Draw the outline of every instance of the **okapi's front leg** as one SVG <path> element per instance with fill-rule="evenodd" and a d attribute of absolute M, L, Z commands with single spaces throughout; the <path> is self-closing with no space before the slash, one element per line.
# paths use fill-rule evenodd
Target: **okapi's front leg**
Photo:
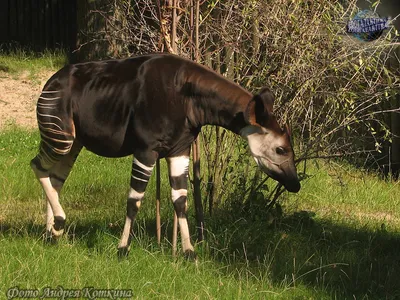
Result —
<path fill-rule="evenodd" d="M 130 189 L 127 202 L 127 210 L 125 223 L 121 238 L 118 247 L 118 255 L 120 258 L 128 255 L 130 248 L 131 240 L 133 236 L 133 227 L 136 216 L 141 204 L 141 202 L 144 196 L 145 190 L 151 175 L 156 159 L 150 158 L 138 158 L 142 161 L 140 161 L 135 157 L 133 161 L 132 168 L 131 180 Z"/>
<path fill-rule="evenodd" d="M 171 157 L 167 158 L 168 165 L 169 169 L 169 177 L 171 188 L 172 199 L 175 211 L 178 218 L 178 222 L 181 234 L 181 239 L 182 243 L 183 251 L 186 257 L 195 259 L 196 257 L 193 247 L 190 240 L 190 236 L 187 219 L 186 213 L 187 209 L 187 192 L 188 176 L 189 160 L 189 156 L 183 155 L 185 156 Z"/>

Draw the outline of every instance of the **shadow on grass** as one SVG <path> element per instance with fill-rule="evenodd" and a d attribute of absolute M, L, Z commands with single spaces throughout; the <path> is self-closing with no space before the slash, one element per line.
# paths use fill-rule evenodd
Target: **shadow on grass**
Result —
<path fill-rule="evenodd" d="M 96 221 L 78 225 L 70 224 L 67 223 L 66 228 L 64 234 L 68 241 L 80 241 L 85 242 L 86 246 L 90 248 L 96 247 L 97 242 L 99 233 L 103 234 L 106 233 L 117 236 L 118 228 L 113 228 L 104 224 L 103 225 L 100 220 L 98 222 Z M 48 243 L 45 239 L 45 224 L 38 224 L 31 222 L 28 223 L 20 224 L 14 224 L 0 223 L 0 234 L 6 237 L 10 236 L 17 237 L 24 237 L 28 236 L 35 239 L 43 239 L 44 243 Z M 50 242 L 48 244 L 55 244 Z"/>
<path fill-rule="evenodd" d="M 69 243 L 78 243 L 90 250 L 94 250 L 98 252 L 102 252 L 111 245 L 115 245 L 115 254 L 117 257 L 117 247 L 123 228 L 123 222 L 111 223 L 108 216 L 102 219 L 93 219 L 89 221 L 83 220 L 77 221 L 73 219 L 67 221 L 63 236 L 57 241 L 47 239 L 45 235 L 45 224 L 40 224 L 32 222 L 24 222 L 8 223 L 0 222 L 0 236 L 6 237 L 29 237 L 38 240 L 43 240 L 44 245 L 56 245 L 63 240 Z M 135 224 L 135 236 L 132 242 L 133 247 L 143 247 L 150 251 L 156 251 L 160 249 L 156 239 L 156 219 L 147 220 L 139 219 Z M 170 247 L 168 240 L 172 233 L 172 225 L 167 222 L 162 224 L 162 229 L 163 233 L 162 238 L 163 243 L 162 247 L 166 248 Z"/>
<path fill-rule="evenodd" d="M 382 224 L 382 229 L 376 231 L 366 228 L 353 228 L 349 226 L 322 219 L 316 219 L 314 212 L 301 211 L 278 219 L 268 226 L 264 220 L 247 220 L 243 218 L 230 222 L 223 216 L 213 216 L 220 222 L 209 225 L 211 231 L 214 231 L 213 242 L 217 248 L 215 252 L 220 261 L 229 263 L 234 257 L 242 259 L 244 266 L 253 274 L 258 274 L 259 277 L 267 276 L 276 284 L 294 288 L 299 282 L 315 289 L 323 291 L 338 299 L 400 299 L 400 234 L 387 232 Z M 224 233 L 215 233 L 224 227 L 225 237 L 230 237 L 223 240 L 217 238 Z M 236 233 L 231 236 L 227 231 Z"/>
<path fill-rule="evenodd" d="M 208 242 L 198 246 L 201 259 L 214 260 L 225 266 L 225 270 L 231 274 L 235 269 L 246 270 L 256 278 L 267 278 L 277 285 L 294 289 L 298 283 L 304 284 L 313 289 L 322 291 L 338 299 L 400 299 L 400 234 L 387 232 L 384 228 L 375 231 L 365 228 L 354 228 L 322 219 L 317 219 L 313 212 L 302 211 L 277 219 L 271 224 L 267 225 L 266 220 L 241 218 L 234 221 L 234 215 L 225 211 L 208 221 Z M 104 219 L 87 222 L 83 221 L 76 225 L 69 225 L 67 232 L 69 241 L 78 241 L 90 249 L 101 252 L 111 244 L 115 244 L 115 251 L 122 228 L 122 224 L 111 224 Z M 156 243 L 155 219 L 147 219 L 145 223 L 142 219 L 136 227 L 138 236 L 134 246 L 145 247 L 150 251 L 159 249 Z M 42 237 L 45 226 L 30 223 L 19 226 L 0 224 L 0 233 L 4 236 L 30 236 L 38 239 Z M 163 238 L 170 237 L 172 225 L 165 223 Z"/>

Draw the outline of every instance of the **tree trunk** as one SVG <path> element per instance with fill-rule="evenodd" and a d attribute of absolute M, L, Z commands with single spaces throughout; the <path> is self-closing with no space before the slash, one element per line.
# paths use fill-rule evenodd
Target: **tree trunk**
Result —
<path fill-rule="evenodd" d="M 77 2 L 77 29 L 78 33 L 77 38 L 77 45 L 76 58 L 80 61 L 87 61 L 107 57 L 109 53 L 109 43 L 104 39 L 104 35 L 106 28 L 106 21 L 102 15 L 92 12 L 97 10 L 101 11 L 106 5 L 111 3 L 111 0 L 101 0 L 97 1 L 81 0 Z"/>

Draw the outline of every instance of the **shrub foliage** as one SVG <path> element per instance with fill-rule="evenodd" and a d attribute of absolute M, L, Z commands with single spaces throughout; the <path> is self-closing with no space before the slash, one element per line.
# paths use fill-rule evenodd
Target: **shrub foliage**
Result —
<path fill-rule="evenodd" d="M 111 2 L 92 12 L 104 18 L 104 30 L 99 32 L 93 41 L 107 42 L 109 55 L 113 57 L 160 51 L 168 51 L 197 60 L 254 92 L 264 86 L 269 86 L 276 95 L 275 110 L 282 124 L 290 123 L 298 161 L 304 161 L 298 171 L 305 177 L 307 159 L 318 157 L 333 158 L 353 155 L 353 161 L 370 163 L 385 156 L 386 151 L 377 156 L 393 138 L 390 128 L 391 119 L 397 118 L 398 103 L 394 99 L 400 87 L 396 52 L 397 31 L 393 28 L 388 29 L 380 39 L 372 42 L 362 42 L 346 34 L 346 22 L 359 11 L 354 0 L 330 0 L 312 1 L 270 0 L 266 2 L 251 0 L 208 0 L 204 1 L 188 0 L 172 0 L 160 1 L 145 0 L 133 1 L 124 0 Z M 281 194 L 281 186 L 276 187 L 252 165 L 244 143 L 236 136 L 220 128 L 204 128 L 201 135 L 202 149 L 203 193 L 210 211 L 232 197 L 242 203 L 262 196 L 274 200 Z"/>

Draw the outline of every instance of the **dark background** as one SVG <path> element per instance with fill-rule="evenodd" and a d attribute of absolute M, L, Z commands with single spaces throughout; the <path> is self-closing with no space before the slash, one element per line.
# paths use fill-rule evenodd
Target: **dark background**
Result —
<path fill-rule="evenodd" d="M 77 35 L 78 30 L 77 25 L 77 13 L 76 0 L 0 0 L 0 43 L 3 47 L 12 48 L 13 46 L 26 47 L 34 51 L 42 51 L 45 49 L 53 49 L 62 48 L 69 50 L 76 47 Z"/>

